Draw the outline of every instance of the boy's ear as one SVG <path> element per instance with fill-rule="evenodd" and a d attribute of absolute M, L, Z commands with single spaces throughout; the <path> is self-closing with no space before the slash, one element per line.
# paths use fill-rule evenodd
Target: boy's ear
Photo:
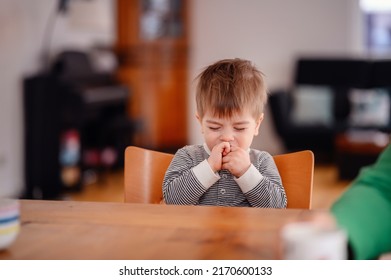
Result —
<path fill-rule="evenodd" d="M 195 115 L 200 124 L 202 125 L 202 119 L 198 112 L 197 111 Z"/>
<path fill-rule="evenodd" d="M 258 119 L 257 121 L 256 119 L 256 125 L 254 134 L 255 136 L 259 134 L 259 129 L 260 125 L 262 122 L 264 118 L 264 113 L 262 113 Z"/>
<path fill-rule="evenodd" d="M 195 116 L 197 119 L 201 127 L 201 133 L 203 134 L 204 133 L 202 125 L 202 120 L 197 111 L 195 115 Z"/>
<path fill-rule="evenodd" d="M 201 119 L 197 111 L 195 115 L 195 116 L 200 123 L 201 121 Z"/>

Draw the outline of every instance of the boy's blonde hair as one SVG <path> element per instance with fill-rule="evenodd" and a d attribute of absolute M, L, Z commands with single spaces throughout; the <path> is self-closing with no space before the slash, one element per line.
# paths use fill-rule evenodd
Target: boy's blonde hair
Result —
<path fill-rule="evenodd" d="M 249 109 L 254 118 L 259 118 L 263 112 L 264 107 L 267 101 L 267 92 L 265 83 L 263 78 L 263 74 L 249 61 L 236 58 L 221 60 L 209 66 L 197 76 L 198 83 L 196 89 L 196 99 L 197 113 L 201 119 L 207 110 L 210 110 L 213 115 L 226 118 L 240 112 L 244 109 Z"/>

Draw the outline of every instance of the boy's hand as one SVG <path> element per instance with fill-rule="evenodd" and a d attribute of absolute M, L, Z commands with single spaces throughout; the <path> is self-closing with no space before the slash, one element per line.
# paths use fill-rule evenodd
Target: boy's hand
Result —
<path fill-rule="evenodd" d="M 250 157 L 248 151 L 246 151 L 240 148 L 235 146 L 231 146 L 230 151 L 229 153 L 222 157 L 222 169 L 226 169 L 227 170 L 236 177 L 238 178 L 240 177 L 247 171 L 251 164 Z"/>
<path fill-rule="evenodd" d="M 230 153 L 231 147 L 229 143 L 227 142 L 223 142 L 213 147 L 213 148 L 209 157 L 207 161 L 214 172 L 220 171 L 222 168 L 222 160 L 226 155 Z"/>

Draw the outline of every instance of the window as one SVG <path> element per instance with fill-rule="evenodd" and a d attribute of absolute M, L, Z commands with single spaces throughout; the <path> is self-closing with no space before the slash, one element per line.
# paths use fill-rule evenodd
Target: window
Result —
<path fill-rule="evenodd" d="M 365 29 L 365 35 L 366 47 L 368 51 L 375 53 L 391 53 L 391 0 L 360 0 L 360 6 L 362 11 L 364 15 Z"/>

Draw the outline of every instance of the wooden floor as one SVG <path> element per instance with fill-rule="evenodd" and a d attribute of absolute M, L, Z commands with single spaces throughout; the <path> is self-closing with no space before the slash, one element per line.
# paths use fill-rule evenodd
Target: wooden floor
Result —
<path fill-rule="evenodd" d="M 123 202 L 123 170 L 118 170 L 116 171 L 108 172 L 100 176 L 95 182 L 87 184 L 84 188 L 82 192 L 68 194 L 66 198 L 70 200 L 87 201 Z M 348 181 L 339 181 L 337 178 L 337 169 L 332 165 L 319 165 L 315 167 L 314 178 L 314 185 L 312 209 L 328 209 L 333 202 L 346 188 L 350 182 Z"/>

